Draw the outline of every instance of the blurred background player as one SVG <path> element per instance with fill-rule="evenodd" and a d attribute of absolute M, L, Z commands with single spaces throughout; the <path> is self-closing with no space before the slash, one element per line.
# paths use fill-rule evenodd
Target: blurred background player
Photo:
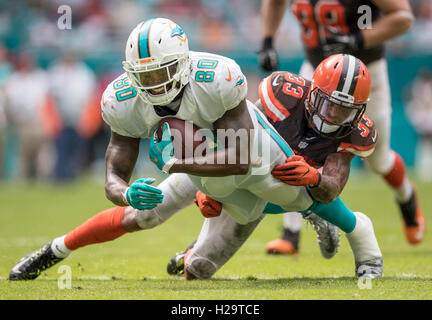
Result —
<path fill-rule="evenodd" d="M 4 153 L 3 155 L 4 150 L 5 136 L 4 138 L 5 129 L 8 123 L 6 112 L 6 99 L 7 101 L 6 93 L 7 91 L 5 87 L 6 81 L 12 71 L 12 68 L 8 60 L 6 47 L 5 49 L 2 43 L 0 41 L 0 179 L 4 178 L 3 177 L 3 165 Z"/>
<path fill-rule="evenodd" d="M 41 112 L 48 92 L 48 77 L 46 71 L 37 66 L 32 56 L 27 52 L 22 52 L 15 57 L 15 69 L 5 83 L 6 89 L 6 99 L 5 104 L 8 117 L 8 121 L 16 127 L 18 135 L 19 149 L 19 177 L 22 179 L 47 179 L 51 169 L 50 156 L 52 152 L 51 143 L 42 126 Z"/>
<path fill-rule="evenodd" d="M 407 105 L 406 113 L 413 127 L 417 131 L 418 137 L 415 160 L 416 158 L 415 168 L 418 178 L 426 182 L 432 182 L 432 71 L 426 68 L 421 70 L 418 76 L 413 83 L 410 92 L 410 99 Z"/>
<path fill-rule="evenodd" d="M 366 161 L 368 167 L 374 172 L 381 175 L 394 192 L 403 220 L 404 233 L 408 243 L 415 244 L 423 240 L 425 229 L 425 220 L 419 205 L 415 188 L 406 175 L 404 162 L 398 153 L 390 148 L 391 109 L 390 92 L 386 61 L 384 57 L 384 43 L 410 29 L 414 19 L 408 0 L 394 1 L 387 0 L 337 1 L 294 0 L 291 4 L 292 11 L 302 27 L 301 35 L 306 58 L 300 70 L 300 75 L 310 79 L 314 69 L 324 58 L 336 53 L 349 53 L 359 58 L 366 64 L 370 74 L 372 83 L 370 99 L 366 112 L 374 122 L 379 133 L 380 137 L 374 152 Z M 287 0 L 263 0 L 262 5 L 263 37 L 262 48 L 259 54 L 259 63 L 265 71 L 278 70 L 278 57 L 273 45 L 273 41 L 286 10 Z M 301 218 L 299 214 L 286 214 L 284 218 L 284 231 L 282 237 L 267 244 L 267 251 L 271 253 L 296 253 L 298 249 L 298 242 L 301 225 Z"/>
<path fill-rule="evenodd" d="M 76 52 L 70 51 L 63 54 L 63 56 L 51 66 L 48 72 L 51 80 L 50 87 L 50 95 L 52 99 L 53 107 L 52 111 L 58 115 L 57 119 L 53 119 L 57 124 L 58 130 L 53 135 L 56 157 L 53 173 L 53 177 L 55 181 L 69 181 L 77 177 L 84 164 L 84 160 L 86 136 L 81 128 L 87 110 L 96 108 L 99 113 L 98 98 L 94 99 L 99 92 L 96 89 L 96 81 L 94 73 L 89 67 L 80 60 Z M 101 117 L 97 112 L 93 119 L 97 122 L 101 121 Z"/>

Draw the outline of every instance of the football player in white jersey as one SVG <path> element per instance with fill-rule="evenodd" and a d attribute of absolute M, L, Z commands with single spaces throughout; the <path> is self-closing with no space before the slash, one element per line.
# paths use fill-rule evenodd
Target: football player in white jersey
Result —
<path fill-rule="evenodd" d="M 269 201 L 287 210 L 307 210 L 313 205 L 318 215 L 323 211 L 340 211 L 351 218 L 348 237 L 355 256 L 357 276 L 378 277 L 382 272 L 382 256 L 369 218 L 361 213 L 353 213 L 339 201 L 328 206 L 314 202 L 309 188 L 292 186 L 272 177 L 271 171 L 274 166 L 283 163 L 292 152 L 259 110 L 250 102 L 246 100 L 247 86 L 246 80 L 238 65 L 232 59 L 212 54 L 189 51 L 185 33 L 178 25 L 168 19 L 158 18 L 140 23 L 132 32 L 126 44 L 126 60 L 122 63 L 126 73 L 114 80 L 104 92 L 101 103 L 103 119 L 111 126 L 111 139 L 106 154 L 106 197 L 119 206 L 101 212 L 67 234 L 57 238 L 41 248 L 21 259 L 11 272 L 9 280 L 35 279 L 44 270 L 68 256 L 70 252 L 86 245 L 113 240 L 126 233 L 155 227 L 165 221 L 175 213 L 192 204 L 198 188 L 224 204 L 221 216 L 205 222 L 199 242 L 190 253 L 186 267 L 192 278 L 209 278 L 230 258 L 247 238 L 263 217 L 262 213 Z M 171 139 L 158 141 L 153 133 L 162 119 L 168 115 L 189 121 L 202 128 L 215 129 L 246 129 L 246 148 L 240 148 L 239 144 L 222 148 L 199 159 L 193 158 L 192 163 L 158 152 L 171 144 Z M 128 185 L 138 156 L 140 139 L 152 137 L 152 159 L 165 173 L 173 173 L 158 188 L 151 186 L 154 180 L 150 178 L 140 179 Z M 256 150 L 268 146 L 268 153 L 263 156 Z M 215 155 L 227 160 L 221 164 L 212 160 Z M 234 155 L 234 163 L 228 161 Z M 165 134 L 170 127 L 164 126 Z"/>

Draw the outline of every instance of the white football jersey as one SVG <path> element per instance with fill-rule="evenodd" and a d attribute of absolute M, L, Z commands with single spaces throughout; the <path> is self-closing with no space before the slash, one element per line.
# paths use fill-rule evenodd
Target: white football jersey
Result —
<path fill-rule="evenodd" d="M 179 109 L 175 117 L 181 119 L 191 121 L 199 127 L 212 129 L 215 121 L 223 116 L 225 112 L 237 106 L 247 96 L 247 85 L 246 78 L 235 61 L 226 57 L 214 54 L 190 51 L 191 69 L 190 79 L 184 90 Z M 121 135 L 136 138 L 146 138 L 150 137 L 163 117 L 159 116 L 152 105 L 144 103 L 137 94 L 136 89 L 130 86 L 130 81 L 125 72 L 109 84 L 102 96 L 101 105 L 103 119 L 111 128 L 115 132 Z"/>

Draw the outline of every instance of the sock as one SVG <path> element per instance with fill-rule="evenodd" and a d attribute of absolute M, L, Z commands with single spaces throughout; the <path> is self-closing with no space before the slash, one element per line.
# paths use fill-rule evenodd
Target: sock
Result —
<path fill-rule="evenodd" d="M 395 190 L 395 194 L 396 198 L 399 203 L 404 204 L 408 202 L 413 194 L 414 190 L 412 185 L 410 181 L 406 178 L 405 177 L 404 181 L 400 187 Z"/>
<path fill-rule="evenodd" d="M 103 211 L 88 220 L 67 234 L 64 239 L 65 246 L 70 250 L 74 250 L 87 245 L 109 241 L 113 240 L 123 235 L 128 232 L 122 225 L 122 220 L 126 207 L 115 207 Z"/>
<path fill-rule="evenodd" d="M 306 214 L 309 210 L 325 220 L 333 224 L 338 227 L 345 232 L 348 233 L 353 231 L 356 225 L 356 216 L 344 203 L 339 197 L 330 203 L 326 204 L 318 201 L 314 201 L 313 205 L 307 210 L 301 212 Z"/>
<path fill-rule="evenodd" d="M 300 231 L 293 231 L 285 227 L 282 235 L 282 239 L 287 241 L 291 242 L 296 250 L 300 249 L 299 248 L 298 246 L 299 242 Z"/>
<path fill-rule="evenodd" d="M 71 252 L 72 251 L 68 249 L 64 243 L 64 239 L 66 235 L 64 235 L 53 240 L 51 246 L 51 248 L 55 256 L 59 258 L 66 258 Z"/>
<path fill-rule="evenodd" d="M 407 177 L 406 172 L 405 165 L 403 160 L 400 155 L 394 152 L 394 156 L 395 158 L 393 166 L 387 174 L 383 175 L 383 177 L 390 187 L 392 187 L 395 193 L 396 198 L 398 202 L 403 203 L 407 202 L 411 196 L 413 191 L 413 187 Z"/>
<path fill-rule="evenodd" d="M 372 259 L 382 257 L 380 249 L 375 236 L 373 226 L 371 220 L 367 216 L 360 212 L 354 212 L 357 219 L 357 222 L 353 231 L 345 234 L 350 244 L 352 250 L 355 257 L 355 262 L 363 262 Z"/>
<path fill-rule="evenodd" d="M 297 212 L 290 212 L 283 215 L 283 221 L 284 229 L 288 229 L 292 231 L 292 232 L 296 232 L 300 231 L 302 225 L 303 219 L 301 214 Z"/>

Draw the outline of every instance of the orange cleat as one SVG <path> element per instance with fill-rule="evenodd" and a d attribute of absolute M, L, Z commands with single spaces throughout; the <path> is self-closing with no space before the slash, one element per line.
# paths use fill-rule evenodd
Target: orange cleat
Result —
<path fill-rule="evenodd" d="M 282 239 L 275 239 L 267 244 L 266 247 L 266 252 L 269 254 L 286 254 L 291 255 L 298 254 L 299 252 L 294 245 L 294 244 L 286 240 Z"/>
<path fill-rule="evenodd" d="M 404 230 L 405 236 L 407 240 L 410 244 L 416 244 L 420 243 L 424 239 L 424 235 L 426 230 L 426 223 L 425 218 L 420 207 L 417 207 L 416 213 L 415 216 L 416 226 L 408 226 L 405 222 L 404 225 Z"/>
<path fill-rule="evenodd" d="M 407 240 L 410 244 L 417 244 L 421 242 L 424 238 L 425 233 L 426 229 L 426 223 L 425 218 L 420 207 L 418 203 L 417 196 L 417 192 L 415 188 L 413 194 L 410 198 L 407 203 L 403 204 L 399 204 L 402 212 L 403 220 L 404 233 Z"/>

